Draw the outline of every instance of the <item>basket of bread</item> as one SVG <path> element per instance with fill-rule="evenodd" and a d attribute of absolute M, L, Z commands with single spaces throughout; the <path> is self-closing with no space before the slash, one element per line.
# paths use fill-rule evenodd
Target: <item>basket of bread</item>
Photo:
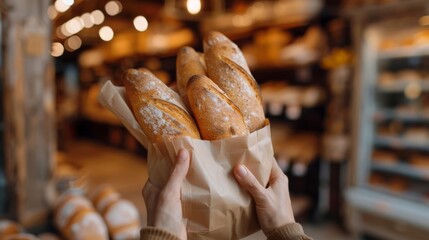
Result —
<path fill-rule="evenodd" d="M 267 185 L 274 158 L 268 121 L 265 118 L 258 84 L 252 76 L 242 53 L 235 43 L 219 32 L 210 32 L 204 37 L 202 54 L 189 47 L 185 47 L 179 50 L 176 63 L 177 81 L 177 92 L 165 85 L 147 69 L 129 69 L 123 75 L 124 87 L 116 86 L 107 81 L 100 92 L 99 99 L 100 103 L 117 115 L 130 132 L 148 151 L 148 169 L 149 179 L 154 186 L 162 187 L 167 181 L 179 149 L 185 148 L 190 152 L 191 158 L 190 168 L 182 187 L 182 208 L 189 239 L 239 239 L 259 230 L 253 202 L 250 195 L 240 187 L 233 177 L 232 168 L 238 164 L 243 164 L 249 168 L 263 186 Z"/>

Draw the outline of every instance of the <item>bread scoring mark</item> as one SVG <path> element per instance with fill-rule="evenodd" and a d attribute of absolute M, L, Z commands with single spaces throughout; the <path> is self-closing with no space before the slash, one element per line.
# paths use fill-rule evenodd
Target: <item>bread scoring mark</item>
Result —
<path fill-rule="evenodd" d="M 171 122 L 171 117 L 169 116 L 164 116 L 165 114 L 159 109 L 156 106 L 149 104 L 144 107 L 140 109 L 140 113 L 142 116 L 144 123 L 148 126 L 149 126 L 153 135 L 157 135 L 161 134 L 166 135 L 174 135 L 181 134 L 179 133 L 181 132 L 174 128 L 169 126 Z"/>

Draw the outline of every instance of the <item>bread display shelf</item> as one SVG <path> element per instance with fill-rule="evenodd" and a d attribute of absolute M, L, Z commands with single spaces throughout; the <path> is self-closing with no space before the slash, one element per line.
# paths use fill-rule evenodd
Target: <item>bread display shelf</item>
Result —
<path fill-rule="evenodd" d="M 405 149 L 403 148 L 409 149 L 422 151 L 429 152 L 429 142 L 416 142 L 408 140 L 403 139 L 405 138 L 397 137 L 386 137 L 376 136 L 374 141 L 375 145 L 382 147 L 386 147 L 398 149 Z"/>
<path fill-rule="evenodd" d="M 383 110 L 376 111 L 374 115 L 374 120 L 377 122 L 392 120 L 398 120 L 402 122 L 411 123 L 418 123 L 425 122 L 429 121 L 429 113 L 421 112 L 405 112 L 403 113 L 388 109 L 381 109 Z"/>
<path fill-rule="evenodd" d="M 422 203 L 421 199 L 416 202 L 398 198 L 393 195 L 399 195 L 403 196 L 405 194 L 396 194 L 384 189 L 380 187 L 368 187 L 358 189 L 357 188 L 351 189 L 346 192 L 346 197 L 351 201 L 353 205 L 367 212 L 372 212 L 381 216 L 387 215 L 390 218 L 407 221 L 408 223 L 425 228 L 429 220 L 429 215 L 426 213 L 429 212 L 429 207 L 426 203 Z"/>
<path fill-rule="evenodd" d="M 418 84 L 418 87 L 419 85 L 421 91 L 428 92 L 429 90 L 429 79 L 414 81 L 403 79 L 399 79 L 394 82 L 395 83 L 383 84 L 379 84 L 377 88 L 378 91 L 384 93 L 397 93 L 404 92 L 404 91 L 408 86 L 412 86 L 409 84 Z"/>
<path fill-rule="evenodd" d="M 401 175 L 418 179 L 422 180 L 429 181 L 429 168 L 426 169 L 414 167 L 409 164 L 400 162 L 396 163 L 381 163 L 381 161 L 376 159 L 375 158 L 372 162 L 372 166 L 371 166 L 373 170 L 392 173 Z"/>
<path fill-rule="evenodd" d="M 429 55 L 429 45 L 421 45 L 423 46 L 403 47 L 392 49 L 379 51 L 378 55 L 378 59 L 381 60 L 389 60 L 395 58 L 404 58 L 419 57 L 423 57 Z"/>
<path fill-rule="evenodd" d="M 369 185 L 368 184 L 368 188 L 378 192 L 383 193 L 386 195 L 389 195 L 393 197 L 401 198 L 410 200 L 411 202 L 420 203 L 425 203 L 425 196 L 414 189 L 411 188 L 405 191 L 401 192 L 396 192 L 388 188 L 383 186 Z"/>

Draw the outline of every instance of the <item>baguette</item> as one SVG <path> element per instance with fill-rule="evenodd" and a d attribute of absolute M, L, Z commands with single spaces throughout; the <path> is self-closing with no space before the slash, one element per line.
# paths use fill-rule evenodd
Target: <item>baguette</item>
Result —
<path fill-rule="evenodd" d="M 189 47 L 184 47 L 179 50 L 177 57 L 176 66 L 177 86 L 181 97 L 186 106 L 189 110 L 189 101 L 186 92 L 186 88 L 188 80 L 193 76 L 198 74 L 201 75 L 206 75 L 206 72 L 204 64 L 201 59 L 200 53 L 196 52 L 193 48 Z"/>
<path fill-rule="evenodd" d="M 189 97 L 189 102 L 199 128 L 203 140 L 214 140 L 232 137 L 236 136 L 245 135 L 249 133 L 240 110 L 237 107 L 215 83 L 205 76 L 201 75 L 195 75 L 188 81 L 187 88 L 187 93 Z"/>
<path fill-rule="evenodd" d="M 251 132 L 255 131 L 261 128 L 265 125 L 265 118 L 260 90 L 256 81 L 252 76 L 242 53 L 238 47 L 225 36 L 217 32 L 210 32 L 204 39 L 203 45 L 208 76 L 215 83 L 219 86 L 237 106 L 243 115 L 246 125 Z"/>
<path fill-rule="evenodd" d="M 129 99 L 134 114 L 143 131 L 152 143 L 161 143 L 163 137 L 189 136 L 193 138 L 199 139 L 200 137 L 197 127 L 192 118 L 187 111 L 180 98 L 174 91 L 169 88 L 146 69 L 130 69 L 125 74 L 124 79 L 126 94 Z"/>

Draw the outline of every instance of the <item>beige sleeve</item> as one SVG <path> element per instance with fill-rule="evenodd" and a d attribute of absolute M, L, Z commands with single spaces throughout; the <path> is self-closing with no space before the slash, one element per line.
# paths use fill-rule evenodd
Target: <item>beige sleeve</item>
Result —
<path fill-rule="evenodd" d="M 304 234 L 304 233 L 303 229 L 301 225 L 297 223 L 290 223 L 276 229 L 271 232 L 268 236 L 267 240 L 312 240 L 312 238 L 311 238 Z"/>
<path fill-rule="evenodd" d="M 165 230 L 159 228 L 151 227 L 144 227 L 140 232 L 140 240 L 180 240 L 180 238 L 173 234 Z"/>

